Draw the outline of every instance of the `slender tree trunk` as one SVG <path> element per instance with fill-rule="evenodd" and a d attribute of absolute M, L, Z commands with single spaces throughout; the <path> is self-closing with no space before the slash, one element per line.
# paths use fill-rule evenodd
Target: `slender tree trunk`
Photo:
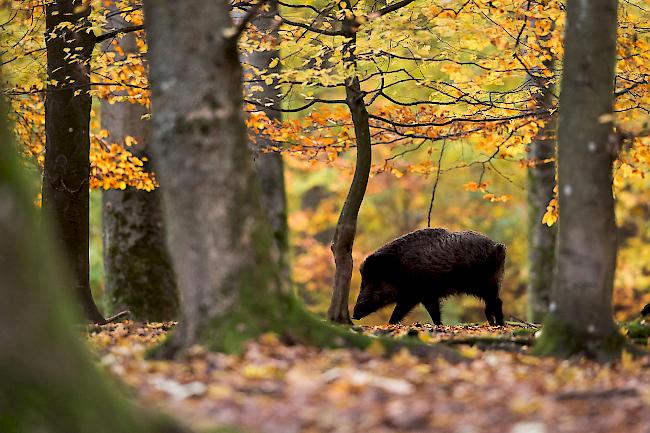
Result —
<path fill-rule="evenodd" d="M 145 0 L 145 8 L 151 77 L 154 130 L 152 148 L 163 193 L 168 224 L 168 240 L 182 295 L 182 320 L 176 332 L 157 352 L 157 356 L 172 357 L 181 350 L 199 342 L 213 349 L 237 352 L 247 340 L 272 330 L 289 341 L 332 347 L 348 345 L 366 348 L 373 340 L 324 323 L 306 311 L 282 282 L 278 262 L 273 256 L 276 245 L 261 205 L 261 188 L 253 167 L 242 111 L 242 79 L 235 38 L 227 0 L 196 0 L 187 4 L 171 0 Z M 427 349 L 453 359 L 454 354 L 440 347 Z M 384 344 L 390 349 L 407 344 L 391 341 Z"/>
<path fill-rule="evenodd" d="M 569 0 L 565 38 L 564 75 L 560 100 L 558 178 L 560 219 L 559 224 L 557 266 L 549 314 L 536 349 L 538 353 L 566 356 L 579 352 L 603 361 L 619 355 L 624 340 L 617 331 L 612 316 L 612 291 L 617 251 L 614 206 L 612 191 L 612 163 L 617 153 L 618 145 L 613 133 L 611 114 L 613 110 L 616 50 L 617 0 Z"/>
<path fill-rule="evenodd" d="M 94 47 L 94 34 L 88 32 L 90 7 L 80 0 L 56 0 L 46 5 L 46 33 L 48 81 L 45 106 L 46 128 L 46 151 L 43 182 L 43 209 L 52 219 L 56 233 L 57 246 L 73 271 L 77 298 L 88 320 L 95 322 L 104 321 L 93 300 L 89 280 L 89 150 L 90 146 L 89 131 L 91 97 L 89 93 L 89 60 Z M 56 28 L 62 22 L 71 22 L 75 27 L 71 29 L 66 27 Z"/>
<path fill-rule="evenodd" d="M 165 232 L 160 190 L 148 192 L 129 187 L 125 190 L 109 190 L 103 192 L 103 254 L 106 279 L 106 295 L 112 312 L 128 309 L 133 319 L 141 321 L 161 321 L 175 319 L 179 304 L 175 277 L 165 242 Z M 141 158 L 149 158 L 147 147 L 150 135 L 149 121 L 141 118 L 147 111 L 142 105 L 126 102 L 109 103 L 101 101 L 101 119 L 103 128 L 109 131 L 111 141 L 121 143 L 128 136 L 134 137 L 138 143 L 131 150 L 133 154 Z M 138 53 L 135 34 L 128 34 L 121 38 L 120 45 L 125 55 Z M 129 26 L 120 15 L 114 15 L 107 23 L 108 31 Z M 122 56 L 116 52 L 116 59 L 120 60 Z M 110 42 L 103 49 L 110 50 Z"/>
<path fill-rule="evenodd" d="M 541 222 L 554 193 L 556 168 L 555 162 L 546 162 L 555 159 L 556 151 L 556 122 L 554 117 L 549 119 L 530 146 L 528 158 L 535 163 L 528 172 L 529 232 L 529 248 L 528 319 L 533 322 L 540 323 L 546 315 L 550 301 L 555 255 L 557 224 L 549 227 Z M 553 103 L 553 93 L 550 78 L 541 78 L 541 71 L 536 71 L 540 78 L 532 78 L 532 85 L 542 90 L 534 96 L 537 110 L 551 110 Z M 554 70 L 553 59 L 545 62 L 544 66 L 550 70 Z"/>
<path fill-rule="evenodd" d="M 368 115 L 360 88 L 358 78 L 354 77 L 346 87 L 346 97 L 348 106 L 351 112 L 355 129 L 357 148 L 356 162 L 354 176 L 346 199 L 339 217 L 331 247 L 336 265 L 333 293 L 328 313 L 328 319 L 334 322 L 347 324 L 351 323 L 348 304 L 349 300 L 350 285 L 353 269 L 352 250 L 356 234 L 358 213 L 364 197 L 369 177 L 372 157 Z"/>
<path fill-rule="evenodd" d="M 274 239 L 280 254 L 278 256 L 283 284 L 289 284 L 290 278 L 290 272 L 288 258 L 288 239 L 287 206 L 283 159 L 281 154 L 276 152 L 268 152 L 264 150 L 273 145 L 267 136 L 261 134 L 256 137 L 256 146 L 258 150 L 256 157 L 256 170 L 260 179 L 262 190 L 261 200 L 272 230 Z M 271 61 L 280 56 L 278 44 L 279 38 L 277 23 L 274 19 L 278 12 L 278 5 L 277 0 L 267 1 L 270 10 L 264 12 L 254 21 L 254 25 L 264 34 L 274 41 L 276 48 L 271 50 L 254 52 L 246 56 L 245 61 L 255 68 L 262 69 L 268 69 Z M 255 98 L 264 103 L 270 103 L 274 106 L 281 106 L 280 89 L 276 89 L 274 84 L 269 85 L 264 82 L 255 83 L 264 90 L 255 93 Z M 261 108 L 271 120 L 281 120 L 281 112 L 267 108 Z M 276 73 L 280 72 L 280 64 L 271 70 Z"/>
<path fill-rule="evenodd" d="M 352 250 L 356 234 L 358 214 L 367 188 L 372 160 L 371 140 L 369 124 L 369 118 L 358 77 L 356 75 L 346 80 L 346 101 L 351 114 L 354 125 L 357 149 L 355 171 L 351 185 L 339 217 L 331 247 L 336 265 L 333 291 L 328 313 L 328 319 L 336 323 L 351 324 L 348 304 L 353 265 Z M 356 70 L 356 64 L 354 50 L 356 43 L 356 33 L 351 30 L 350 40 L 346 45 L 348 52 L 347 62 Z M 346 21 L 343 27 L 351 29 L 356 24 Z"/>
<path fill-rule="evenodd" d="M 0 350 L 0 431 L 10 433 L 46 432 L 51 433 L 170 433 L 183 431 L 171 422 L 136 412 L 97 371 L 75 331 L 69 301 L 72 297 L 60 276 L 59 255 L 42 231 L 48 224 L 38 224 L 32 202 L 33 192 L 28 191 L 15 154 L 15 146 L 10 143 L 3 104 L 0 100 L 0 220 L 0 295 L 2 299 L 0 305 Z"/>

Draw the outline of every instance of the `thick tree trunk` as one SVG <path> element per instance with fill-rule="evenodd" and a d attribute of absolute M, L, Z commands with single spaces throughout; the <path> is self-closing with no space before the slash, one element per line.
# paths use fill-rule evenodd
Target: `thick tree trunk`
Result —
<path fill-rule="evenodd" d="M 557 229 L 557 224 L 549 227 L 541 222 L 554 193 L 556 168 L 555 162 L 546 162 L 555 159 L 556 153 L 556 122 L 554 117 L 549 119 L 530 146 L 528 157 L 534 164 L 528 172 L 529 232 L 529 251 L 528 312 L 528 320 L 537 323 L 542 321 L 547 313 L 550 300 L 554 266 Z M 532 78 L 532 85 L 542 90 L 535 95 L 536 108 L 542 110 L 551 110 L 553 102 L 553 93 L 550 78 Z M 545 68 L 553 70 L 553 59 L 545 61 Z M 536 72 L 541 75 L 541 70 Z"/>
<path fill-rule="evenodd" d="M 170 348 L 182 348 L 199 341 L 206 328 L 223 323 L 229 312 L 249 300 L 239 298 L 242 290 L 259 290 L 258 298 L 266 291 L 275 292 L 281 289 L 270 255 L 270 237 L 260 222 L 261 207 L 251 199 L 260 197 L 246 145 L 246 132 L 242 117 L 241 86 L 241 73 L 235 41 L 224 34 L 232 26 L 226 1 L 200 0 L 183 5 L 170 1 L 145 1 L 146 22 L 148 31 L 154 126 L 153 150 L 160 181 L 164 189 L 169 238 L 168 243 L 177 271 L 183 297 L 182 322 Z M 226 344 L 226 335 L 219 337 L 220 343 Z M 242 316 L 241 329 L 248 326 Z"/>
<path fill-rule="evenodd" d="M 9 142 L 4 108 L 0 102 L 0 228 L 0 295 L 2 299 L 0 305 L 0 350 L 0 431 L 20 433 L 40 432 L 57 433 L 170 433 L 183 431 L 171 422 L 137 413 L 97 371 L 75 332 L 69 302 L 71 298 L 60 278 L 59 254 L 54 250 L 48 238 L 41 235 L 43 227 L 37 220 L 32 202 L 33 193 L 25 188 L 26 182 L 16 160 L 15 147 Z"/>
<path fill-rule="evenodd" d="M 129 310 L 132 319 L 142 321 L 161 321 L 175 319 L 179 305 L 175 276 L 165 241 L 165 233 L 160 190 L 148 192 L 129 187 L 125 190 L 109 190 L 103 192 L 103 253 L 106 281 L 106 294 L 110 308 L 114 312 Z M 134 137 L 138 143 L 131 150 L 135 156 L 149 158 L 147 147 L 150 135 L 149 121 L 141 118 L 147 112 L 143 106 L 127 102 L 110 103 L 101 101 L 101 119 L 103 128 L 109 131 L 111 142 L 123 143 L 127 135 Z M 135 35 L 129 34 L 119 41 L 125 55 L 138 53 Z M 129 26 L 119 14 L 108 20 L 108 31 Z M 108 43 L 105 49 L 112 49 Z M 122 58 L 118 53 L 116 59 Z"/>
<path fill-rule="evenodd" d="M 549 314 L 541 337 L 536 346 L 537 353 L 565 356 L 580 353 L 602 360 L 611 359 L 619 354 L 623 341 L 613 321 L 611 300 L 616 258 L 616 230 L 612 189 L 612 163 L 617 151 L 617 141 L 614 137 L 611 119 L 614 96 L 614 77 L 616 53 L 617 0 L 593 0 L 587 1 L 569 0 L 565 40 L 564 75 L 560 100 L 558 178 L 560 219 L 559 224 L 557 266 Z"/>
<path fill-rule="evenodd" d="M 200 341 L 213 348 L 236 351 L 247 339 L 290 319 L 286 302 L 290 295 L 287 288 L 282 286 L 277 263 L 272 256 L 277 251 L 260 206 L 260 184 L 254 173 L 242 111 L 242 82 L 236 39 L 228 36 L 233 28 L 227 1 L 197 0 L 184 5 L 174 1 L 144 1 L 149 44 L 154 130 L 152 148 L 159 178 L 163 190 L 168 229 L 168 243 L 182 293 L 182 319 L 178 330 L 161 351 L 162 356 L 172 356 L 182 349 Z"/>
<path fill-rule="evenodd" d="M 89 150 L 90 146 L 89 129 L 91 102 L 89 91 L 89 61 L 94 45 L 94 34 L 88 32 L 90 7 L 81 0 L 56 0 L 46 5 L 46 33 L 48 82 L 45 105 L 46 131 L 46 151 L 43 181 L 43 209 L 54 222 L 58 250 L 62 252 L 73 272 L 77 298 L 88 320 L 95 322 L 104 321 L 93 300 L 89 282 Z M 62 22 L 71 22 L 75 28 L 56 28 Z"/>
<path fill-rule="evenodd" d="M 262 190 L 261 200 L 272 230 L 274 239 L 279 252 L 279 262 L 283 284 L 290 284 L 290 272 L 288 258 L 288 239 L 287 206 L 284 173 L 284 165 L 282 155 L 276 152 L 264 152 L 267 148 L 273 145 L 267 136 L 261 134 L 256 137 L 256 147 L 259 151 L 256 156 L 256 171 L 260 179 Z M 277 0 L 267 1 L 270 10 L 262 12 L 253 24 L 262 32 L 272 39 L 275 43 L 279 43 L 279 36 L 277 28 L 277 23 L 274 19 L 278 12 L 278 5 Z M 256 51 L 246 56 L 245 61 L 255 68 L 262 69 L 269 69 L 269 65 L 272 60 L 280 56 L 279 48 L 276 44 L 276 49 L 265 51 Z M 269 103 L 276 107 L 281 105 L 280 89 L 276 89 L 274 84 L 269 85 L 264 82 L 255 83 L 264 90 L 255 93 L 255 98 L 264 104 Z M 281 112 L 267 108 L 261 108 L 271 120 L 281 120 Z M 271 71 L 280 72 L 279 64 Z"/>
<path fill-rule="evenodd" d="M 260 202 L 261 188 L 253 167 L 242 111 L 242 81 L 236 43 L 227 0 L 196 0 L 187 4 L 171 0 L 145 0 L 145 8 L 151 77 L 154 130 L 153 151 L 163 193 L 168 224 L 168 240 L 182 295 L 182 320 L 176 332 L 156 354 L 163 357 L 170 357 L 198 342 L 213 349 L 237 352 L 247 340 L 269 331 L 277 332 L 286 340 L 324 346 L 368 346 L 373 340 L 324 323 L 306 311 L 282 282 L 278 262 L 273 256 L 277 249 Z M 426 347 L 427 352 L 453 359 L 455 355 L 444 348 Z M 391 341 L 384 344 L 390 349 L 408 344 Z"/>

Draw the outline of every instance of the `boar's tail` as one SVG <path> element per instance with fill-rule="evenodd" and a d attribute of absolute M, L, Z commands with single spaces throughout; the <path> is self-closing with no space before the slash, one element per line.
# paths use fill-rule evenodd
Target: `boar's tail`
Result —
<path fill-rule="evenodd" d="M 506 255 L 506 246 L 501 243 L 497 243 L 495 247 L 494 257 L 496 262 L 498 263 L 502 263 L 505 261 Z"/>
<path fill-rule="evenodd" d="M 503 243 L 499 243 L 495 246 L 494 255 L 493 255 L 496 268 L 495 278 L 497 286 L 500 288 L 503 278 L 505 267 L 506 251 L 506 247 Z"/>

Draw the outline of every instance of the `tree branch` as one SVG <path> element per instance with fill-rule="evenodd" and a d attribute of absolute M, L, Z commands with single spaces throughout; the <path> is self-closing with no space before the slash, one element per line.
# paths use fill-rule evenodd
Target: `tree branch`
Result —
<path fill-rule="evenodd" d="M 99 35 L 95 37 L 95 43 L 100 43 L 106 40 L 116 37 L 116 36 L 142 30 L 144 29 L 144 25 L 137 25 L 135 26 L 131 26 L 118 29 Z"/>
<path fill-rule="evenodd" d="M 331 30 L 327 30 L 314 27 L 307 24 L 293 21 L 283 17 L 281 17 L 282 23 L 301 28 L 320 34 L 328 36 L 345 36 L 345 33 L 341 31 Z"/>
<path fill-rule="evenodd" d="M 250 8 L 238 24 L 234 33 L 230 38 L 234 40 L 238 40 L 241 35 L 244 31 L 247 26 L 253 19 L 257 17 L 262 6 L 268 2 L 268 0 L 260 0 L 259 2 L 251 6 Z"/>
<path fill-rule="evenodd" d="M 411 3 L 416 0 L 403 0 L 396 3 L 387 6 L 372 14 L 371 15 L 372 18 L 377 18 L 399 9 Z"/>
<path fill-rule="evenodd" d="M 262 103 L 252 100 L 247 99 L 243 102 L 254 105 L 258 107 L 280 112 L 291 113 L 299 112 L 308 108 L 318 103 L 337 104 L 342 104 L 346 103 L 346 100 L 332 100 L 316 98 L 302 106 L 295 108 L 288 109 L 284 109 L 280 107 L 272 106 L 268 106 Z"/>

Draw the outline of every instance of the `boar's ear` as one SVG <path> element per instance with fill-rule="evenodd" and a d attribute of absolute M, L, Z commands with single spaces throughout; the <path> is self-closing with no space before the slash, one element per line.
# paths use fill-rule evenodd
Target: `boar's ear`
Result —
<path fill-rule="evenodd" d="M 388 274 L 392 274 L 399 263 L 399 259 L 396 255 L 376 253 L 367 257 L 361 267 L 360 271 L 363 276 L 384 276 Z"/>

